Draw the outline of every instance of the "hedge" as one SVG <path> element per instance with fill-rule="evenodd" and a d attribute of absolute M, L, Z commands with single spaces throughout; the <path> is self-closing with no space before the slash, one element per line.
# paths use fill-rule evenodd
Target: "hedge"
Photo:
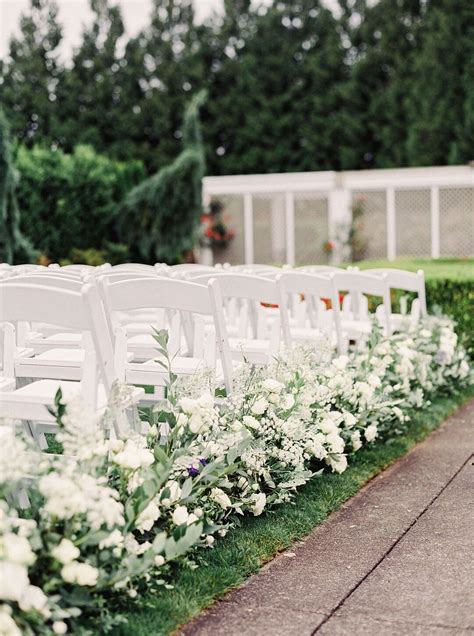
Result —
<path fill-rule="evenodd" d="M 17 191 L 21 217 L 21 229 L 39 251 L 53 261 L 69 258 L 74 249 L 102 249 L 106 241 L 115 242 L 113 223 L 117 207 L 129 191 L 146 176 L 142 163 L 138 161 L 118 162 L 99 154 L 91 146 L 77 146 L 72 154 L 66 154 L 61 151 L 37 147 L 30 149 L 20 146 L 16 158 L 16 167 L 20 177 Z"/>
<path fill-rule="evenodd" d="M 456 322 L 456 330 L 462 342 L 472 359 L 474 359 L 474 267 L 471 279 L 454 279 L 426 278 L 426 288 L 428 308 L 429 312 L 435 312 L 438 307 L 443 313 L 451 316 Z"/>

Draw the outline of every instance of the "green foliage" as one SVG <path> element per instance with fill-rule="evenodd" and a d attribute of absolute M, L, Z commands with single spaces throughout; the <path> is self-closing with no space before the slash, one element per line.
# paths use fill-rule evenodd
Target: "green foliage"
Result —
<path fill-rule="evenodd" d="M 367 482 L 403 455 L 435 429 L 461 404 L 474 394 L 470 391 L 452 398 L 437 397 L 429 407 L 415 414 L 407 432 L 394 438 L 390 444 L 377 443 L 358 452 L 348 469 L 341 475 L 325 473 L 308 483 L 296 496 L 293 502 L 279 506 L 277 514 L 251 518 L 243 518 L 241 527 L 234 529 L 207 554 L 196 571 L 182 566 L 177 569 L 174 579 L 174 588 L 163 594 L 147 594 L 143 601 L 143 609 L 132 608 L 127 612 L 128 623 L 114 632 L 118 636 L 147 636 L 151 634 L 162 636 L 173 633 L 181 626 L 231 589 L 244 583 L 247 578 L 256 572 L 267 562 L 327 519 L 330 514 L 337 510 Z"/>
<path fill-rule="evenodd" d="M 462 260 L 449 259 L 431 260 L 416 260 L 400 259 L 400 261 L 391 262 L 383 261 L 365 261 L 357 264 L 361 269 L 383 267 L 397 267 L 413 271 L 424 269 L 425 275 L 428 311 L 433 312 L 438 309 L 444 314 L 451 316 L 456 322 L 456 331 L 472 359 L 474 358 L 474 260 L 470 259 Z"/>
<path fill-rule="evenodd" d="M 120 240 L 129 245 L 132 258 L 151 263 L 163 261 L 168 263 L 179 262 L 182 258 L 184 252 L 194 247 L 201 208 L 201 185 L 205 170 L 204 157 L 199 127 L 199 110 L 206 95 L 201 92 L 194 97 L 185 113 L 183 129 L 184 149 L 175 161 L 135 187 L 126 197 L 117 214 L 117 229 Z"/>
<path fill-rule="evenodd" d="M 0 261 L 12 263 L 16 260 L 22 262 L 34 259 L 36 254 L 28 240 L 23 235 L 20 230 L 20 214 L 16 191 L 18 176 L 13 164 L 12 150 L 8 123 L 2 109 L 0 107 Z"/>
<path fill-rule="evenodd" d="M 21 226 L 26 235 L 34 239 L 38 248 L 53 261 L 68 258 L 74 248 L 99 250 L 103 248 L 105 239 L 113 240 L 112 221 L 118 204 L 129 190 L 144 177 L 142 163 L 135 161 L 119 163 L 98 154 L 89 146 L 78 146 L 71 155 L 35 146 L 32 150 L 22 147 L 18 148 L 17 167 L 21 177 L 17 193 L 22 211 Z"/>
<path fill-rule="evenodd" d="M 191 96 L 205 86 L 210 96 L 202 115 L 206 161 L 210 174 L 336 169 L 379 168 L 426 164 L 464 163 L 474 158 L 474 6 L 471 0 L 339 0 L 341 13 L 331 13 L 320 0 L 272 0 L 264 11 L 248 0 L 225 0 L 223 16 L 209 18 L 204 24 L 195 24 L 192 0 L 152 0 L 149 23 L 122 47 L 124 28 L 120 5 L 113 0 L 90 0 L 94 17 L 68 65 L 61 62 L 57 54 L 62 35 L 57 20 L 57 0 L 30 0 L 31 6 L 22 18 L 20 34 L 11 40 L 9 54 L 0 64 L 0 96 L 16 137 L 28 145 L 38 143 L 71 152 L 77 144 L 88 144 L 116 159 L 128 160 L 131 156 L 143 160 L 149 175 L 169 164 L 178 155 L 183 134 L 181 115 Z"/>

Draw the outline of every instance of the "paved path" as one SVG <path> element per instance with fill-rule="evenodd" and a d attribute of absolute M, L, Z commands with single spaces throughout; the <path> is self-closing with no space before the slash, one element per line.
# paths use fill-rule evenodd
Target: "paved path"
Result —
<path fill-rule="evenodd" d="M 309 636 L 313 634 L 328 636 L 463 635 L 474 631 L 474 399 L 450 419 L 444 425 L 397 463 L 373 480 L 342 508 L 292 549 L 276 558 L 242 587 L 232 592 L 181 631 L 186 636 Z"/>

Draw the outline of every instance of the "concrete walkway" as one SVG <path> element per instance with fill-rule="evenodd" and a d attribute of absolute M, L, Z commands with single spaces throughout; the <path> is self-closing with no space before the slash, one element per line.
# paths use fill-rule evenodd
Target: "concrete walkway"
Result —
<path fill-rule="evenodd" d="M 272 561 L 242 587 L 232 592 L 181 631 L 186 636 L 244 636 L 277 635 L 372 636 L 466 634 L 474 631 L 474 399 L 454 415 L 439 429 L 388 470 L 373 480 L 342 508 L 301 542 Z"/>

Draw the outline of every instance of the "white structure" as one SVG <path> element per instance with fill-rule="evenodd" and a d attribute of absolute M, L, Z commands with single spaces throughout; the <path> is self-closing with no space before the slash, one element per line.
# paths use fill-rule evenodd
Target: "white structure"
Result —
<path fill-rule="evenodd" d="M 328 240 L 337 241 L 342 227 L 350 224 L 353 205 L 360 199 L 363 207 L 363 232 L 369 258 L 387 258 L 391 261 L 400 256 L 437 257 L 463 257 L 474 256 L 474 164 L 462 166 L 432 167 L 339 172 L 318 172 L 206 177 L 203 182 L 204 200 L 219 199 L 224 203 L 228 225 L 236 230 L 236 237 L 228 248 L 216 259 L 233 263 L 278 263 L 303 264 L 328 261 L 322 245 Z"/>

